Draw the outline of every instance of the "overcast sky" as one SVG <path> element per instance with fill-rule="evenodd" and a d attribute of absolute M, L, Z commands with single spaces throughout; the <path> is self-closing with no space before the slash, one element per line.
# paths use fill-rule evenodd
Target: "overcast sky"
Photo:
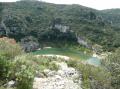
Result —
<path fill-rule="evenodd" d="M 102 9 L 107 9 L 116 8 L 120 8 L 120 0 L 40 0 L 43 1 L 59 4 L 79 4 L 85 6 L 90 7 L 101 10 Z M 0 2 L 13 2 L 18 0 L 0 0 Z"/>

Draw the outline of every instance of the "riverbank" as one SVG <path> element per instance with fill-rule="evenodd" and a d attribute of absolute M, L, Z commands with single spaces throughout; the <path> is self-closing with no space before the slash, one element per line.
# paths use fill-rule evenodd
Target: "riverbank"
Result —
<path fill-rule="evenodd" d="M 60 58 L 61 59 L 67 60 L 66 61 L 70 59 L 70 57 L 61 55 L 49 54 L 45 54 L 47 55 L 36 55 L 37 58 L 44 56 L 42 57 L 54 57 L 58 59 Z"/>

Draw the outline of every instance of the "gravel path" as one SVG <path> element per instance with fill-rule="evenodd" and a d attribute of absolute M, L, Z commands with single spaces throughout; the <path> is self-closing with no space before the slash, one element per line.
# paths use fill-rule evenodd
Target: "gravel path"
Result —
<path fill-rule="evenodd" d="M 81 86 L 81 80 L 80 73 L 73 68 L 72 67 L 68 67 L 66 63 L 62 62 L 60 63 L 56 62 L 57 65 L 59 65 L 59 70 L 57 71 L 52 71 L 48 69 L 46 69 L 45 68 L 44 73 L 48 76 L 43 78 L 39 77 L 35 77 L 33 85 L 33 89 L 82 89 Z"/>

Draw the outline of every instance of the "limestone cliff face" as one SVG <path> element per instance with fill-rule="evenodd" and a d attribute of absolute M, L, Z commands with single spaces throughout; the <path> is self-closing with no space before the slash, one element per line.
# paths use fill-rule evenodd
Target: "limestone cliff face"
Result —
<path fill-rule="evenodd" d="M 5 25 L 3 21 L 1 21 L 0 26 L 0 37 L 8 35 L 7 34 L 7 30 Z"/>
<path fill-rule="evenodd" d="M 60 30 L 60 32 L 66 33 L 69 29 L 70 27 L 65 25 L 59 24 L 55 24 L 54 27 L 55 28 L 59 30 Z"/>
<path fill-rule="evenodd" d="M 76 36 L 77 40 L 77 41 L 79 44 L 91 49 L 92 49 L 92 47 L 91 43 L 87 41 L 87 39 L 81 36 Z"/>
<path fill-rule="evenodd" d="M 56 24 L 58 23 L 54 24 L 55 25 L 51 28 L 57 29 L 61 32 L 63 33 L 67 33 L 69 30 L 70 33 L 74 33 L 75 32 L 72 30 L 70 30 L 70 26 L 63 25 L 61 24 Z M 76 35 L 77 36 L 75 36 L 77 40 L 77 44 L 78 42 L 79 44 L 84 46 L 88 48 L 91 48 L 90 45 L 84 37 Z M 75 35 L 76 34 L 74 34 L 74 35 Z"/>
<path fill-rule="evenodd" d="M 87 41 L 84 41 L 86 40 L 80 37 L 77 37 L 77 39 L 78 43 L 87 47 L 88 45 Z"/>

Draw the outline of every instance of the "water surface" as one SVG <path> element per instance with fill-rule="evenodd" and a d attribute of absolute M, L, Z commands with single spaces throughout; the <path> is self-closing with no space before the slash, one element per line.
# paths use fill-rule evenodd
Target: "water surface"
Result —
<path fill-rule="evenodd" d="M 45 48 L 47 49 L 43 49 L 33 52 L 33 54 L 38 55 L 52 54 L 53 55 L 60 55 L 67 56 L 74 59 L 85 60 L 86 61 L 90 64 L 95 65 L 100 65 L 100 60 L 97 58 L 96 57 L 92 57 L 92 55 L 88 54 L 84 54 L 84 52 L 76 50 L 64 48 Z"/>

